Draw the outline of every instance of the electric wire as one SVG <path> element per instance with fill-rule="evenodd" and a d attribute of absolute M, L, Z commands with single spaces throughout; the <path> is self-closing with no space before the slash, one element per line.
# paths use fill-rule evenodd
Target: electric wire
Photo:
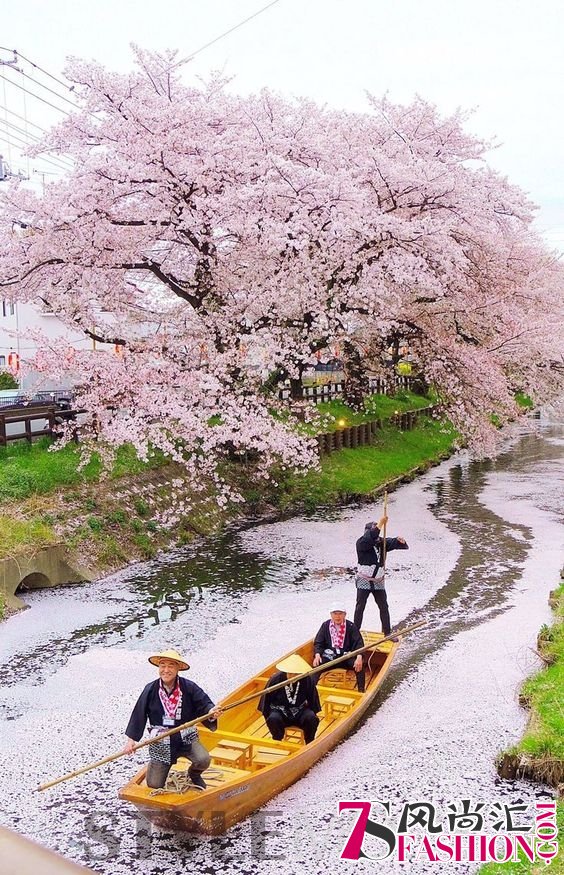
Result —
<path fill-rule="evenodd" d="M 74 86 L 69 85 L 56 77 L 40 66 L 29 59 L 20 52 L 15 49 L 13 51 L 15 55 L 23 60 L 30 65 L 44 74 L 50 78 L 54 81 L 61 85 L 66 89 L 70 91 L 74 91 Z M 7 51 L 11 51 L 13 50 L 5 49 Z"/>
<path fill-rule="evenodd" d="M 6 136 L 10 136 L 15 139 L 15 135 L 8 132 L 1 132 L 8 135 L 3 137 L 0 132 L 0 140 L 12 146 L 19 151 L 21 151 L 21 144 L 27 147 L 30 144 L 20 140 L 20 144 L 16 142 L 11 142 Z M 49 158 L 39 155 L 33 160 L 42 161 L 49 164 L 54 167 L 56 167 L 59 173 L 63 174 L 67 172 L 67 168 L 62 167 Z M 29 160 L 28 163 L 27 161 L 29 172 Z M 22 156 L 24 159 L 26 156 Z"/>
<path fill-rule="evenodd" d="M 23 91 L 33 97 L 65 115 L 69 116 L 72 114 L 61 108 L 57 106 L 46 100 L 40 96 L 30 91 L 12 80 L 8 79 L 0 72 L 0 77 L 13 86 Z"/>
<path fill-rule="evenodd" d="M 7 101 L 6 96 L 6 83 L 4 80 L 3 84 L 4 104 L 4 115 L 7 122 L 7 113 L 8 111 L 6 105 Z M 9 146 L 8 153 L 8 160 L 10 164 L 11 162 L 11 149 Z"/>
<path fill-rule="evenodd" d="M 24 122 L 26 133 L 28 128 L 27 121 L 27 106 L 26 95 L 25 90 L 23 96 L 24 118 Z M 30 174 L 30 167 L 29 156 L 26 155 L 27 169 L 28 178 Z M 22 82 L 24 76 L 23 71 L 20 70 L 22 78 Z"/>
<path fill-rule="evenodd" d="M 241 21 L 199 48 L 185 58 L 176 63 L 174 67 L 178 66 L 191 60 L 197 55 L 230 34 L 237 30 L 275 5 L 281 1 L 279 0 L 274 0 L 254 13 L 245 19 Z"/>
<path fill-rule="evenodd" d="M 45 85 L 38 80 L 21 70 L 22 75 L 27 79 L 50 93 L 59 99 L 69 104 L 74 108 L 80 110 L 80 108 L 76 102 L 71 100 Z"/>
<path fill-rule="evenodd" d="M 0 108 L 3 109 L 5 114 L 7 113 L 17 118 L 22 121 L 25 121 L 24 117 L 15 112 L 11 110 L 5 105 L 0 104 Z M 44 133 L 47 133 L 47 130 L 41 126 L 31 121 L 28 122 L 28 123 Z M 4 96 L 5 103 L 7 102 L 5 94 Z M 5 91 L 5 81 L 4 83 L 4 93 Z"/>
<path fill-rule="evenodd" d="M 30 143 L 29 140 L 25 145 L 34 145 L 38 142 L 41 142 L 41 138 L 31 132 L 26 132 L 21 128 L 6 120 L 0 118 L 0 123 L 5 125 L 17 132 L 31 138 L 34 142 Z M 57 155 L 50 155 L 51 159 L 56 162 L 71 170 L 74 166 L 71 161 Z M 10 130 L 8 133 L 12 136 L 17 136 L 17 134 L 12 134 Z"/>

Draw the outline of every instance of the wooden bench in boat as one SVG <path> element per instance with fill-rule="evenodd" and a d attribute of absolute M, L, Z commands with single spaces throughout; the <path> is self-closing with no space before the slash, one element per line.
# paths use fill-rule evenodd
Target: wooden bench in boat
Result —
<path fill-rule="evenodd" d="M 353 706 L 355 702 L 355 699 L 349 696 L 328 695 L 324 698 L 323 705 L 323 712 L 326 717 L 338 717 L 347 713 Z"/>
<path fill-rule="evenodd" d="M 252 766 L 253 768 L 275 764 L 283 760 L 290 755 L 290 751 L 282 749 L 266 748 L 257 747 L 254 751 L 252 759 Z"/>
<path fill-rule="evenodd" d="M 249 744 L 246 746 L 246 750 L 234 749 L 219 742 L 220 744 L 208 752 L 210 756 L 214 761 L 214 763 L 220 766 L 226 765 L 245 770 L 250 764 L 251 757 L 249 755 L 251 749 Z"/>
<path fill-rule="evenodd" d="M 305 740 L 303 730 L 298 727 L 294 726 L 290 726 L 285 728 L 284 740 L 293 742 L 301 745 L 305 744 Z"/>
<path fill-rule="evenodd" d="M 209 752 L 210 756 L 219 764 L 231 764 L 242 769 L 248 769 L 251 764 L 253 753 L 253 748 L 251 742 L 236 739 L 222 738 L 216 747 Z"/>

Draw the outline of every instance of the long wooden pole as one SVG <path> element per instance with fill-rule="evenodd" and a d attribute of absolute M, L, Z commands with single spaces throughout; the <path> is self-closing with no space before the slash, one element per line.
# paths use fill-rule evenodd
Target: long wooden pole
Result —
<path fill-rule="evenodd" d="M 384 523 L 382 535 L 383 540 L 382 557 L 382 567 L 385 576 L 386 556 L 386 539 L 387 517 L 388 494 L 385 490 L 384 497 Z"/>
<path fill-rule="evenodd" d="M 212 710 L 206 714 L 167 731 L 153 738 L 148 739 L 135 745 L 130 752 L 120 751 L 37 787 L 35 791 L 40 792 L 125 756 L 188 728 L 192 727 L 208 719 L 213 719 L 213 714 L 217 709 Z M 427 620 L 422 620 L 405 629 L 395 631 L 374 644 L 366 645 L 303 673 L 268 688 L 268 693 L 274 692 L 290 683 L 294 683 L 302 679 L 320 672 L 324 672 L 340 663 L 364 652 L 378 647 L 392 638 L 406 635 L 427 624 Z M 264 694 L 265 689 L 254 692 L 237 701 L 221 707 L 222 712 L 228 711 Z"/>

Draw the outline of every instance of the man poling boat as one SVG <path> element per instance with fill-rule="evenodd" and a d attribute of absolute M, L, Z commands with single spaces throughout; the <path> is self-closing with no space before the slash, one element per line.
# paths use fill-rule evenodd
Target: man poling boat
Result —
<path fill-rule="evenodd" d="M 133 746 L 133 751 L 161 742 L 168 737 L 198 725 L 201 745 L 208 751 L 212 767 L 203 773 L 207 789 L 197 789 L 189 779 L 180 788 L 177 776 L 189 773 L 189 763 L 180 758 L 172 765 L 164 789 L 152 788 L 147 784 L 147 767 L 143 768 L 120 792 L 120 798 L 130 801 L 152 822 L 164 828 L 209 833 L 220 833 L 249 814 L 296 780 L 321 757 L 340 742 L 368 709 L 389 669 L 398 645 L 380 633 L 364 632 L 365 643 L 363 647 L 269 687 L 269 693 L 324 672 L 317 688 L 321 707 L 319 724 L 314 739 L 307 745 L 300 727 L 285 727 L 284 739 L 278 740 L 272 738 L 262 713 L 257 712 L 257 703 L 277 666 L 291 656 L 298 655 L 310 666 L 313 660 L 314 644 L 312 640 L 268 666 L 204 714 Z M 339 668 L 343 662 L 364 653 L 369 655 L 365 692 L 357 691 L 355 673 Z M 126 755 L 129 751 L 123 750 L 38 787 L 42 791 Z M 404 636 L 426 624 L 424 620 L 396 633 Z M 219 709 L 220 717 L 216 731 L 202 724 L 218 716 Z"/>
<path fill-rule="evenodd" d="M 126 731 L 125 753 L 133 753 L 148 721 L 150 736 L 156 739 L 172 727 L 179 726 L 201 716 L 203 724 L 212 730 L 216 730 L 220 709 L 216 708 L 207 694 L 192 681 L 179 677 L 179 671 L 187 671 L 190 666 L 176 650 L 168 650 L 148 657 L 148 661 L 159 668 L 159 679 L 146 685 L 133 710 Z M 147 772 L 147 785 L 153 788 L 160 788 L 164 786 L 171 766 L 182 756 L 192 761 L 188 774 L 193 785 L 201 789 L 207 787 L 201 773 L 211 765 L 209 755 L 199 740 L 197 727 L 193 726 L 167 736 L 149 747 L 150 762 Z"/>
<path fill-rule="evenodd" d="M 364 534 L 356 541 L 356 548 L 358 565 L 355 579 L 355 583 L 357 592 L 354 616 L 354 622 L 359 630 L 362 626 L 365 608 L 368 599 L 371 593 L 379 609 L 383 635 L 389 635 L 392 629 L 385 585 L 386 571 L 386 557 L 389 552 L 400 549 L 404 550 L 409 549 L 407 542 L 403 537 L 391 538 L 386 537 L 386 529 L 388 520 L 387 499 L 387 491 L 384 495 L 384 514 L 378 523 L 373 521 L 366 523 Z"/>

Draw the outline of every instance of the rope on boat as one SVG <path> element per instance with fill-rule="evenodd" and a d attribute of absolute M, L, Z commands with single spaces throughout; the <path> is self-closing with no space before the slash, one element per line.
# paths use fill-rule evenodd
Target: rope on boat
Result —
<path fill-rule="evenodd" d="M 164 788 L 154 788 L 149 794 L 150 797 L 173 793 L 183 794 L 192 790 L 204 791 L 204 788 L 194 784 L 191 780 L 188 773 L 188 768 L 184 771 L 171 770 L 168 775 Z M 211 767 L 205 771 L 206 778 L 215 778 L 221 776 L 223 773 L 221 769 Z"/>

